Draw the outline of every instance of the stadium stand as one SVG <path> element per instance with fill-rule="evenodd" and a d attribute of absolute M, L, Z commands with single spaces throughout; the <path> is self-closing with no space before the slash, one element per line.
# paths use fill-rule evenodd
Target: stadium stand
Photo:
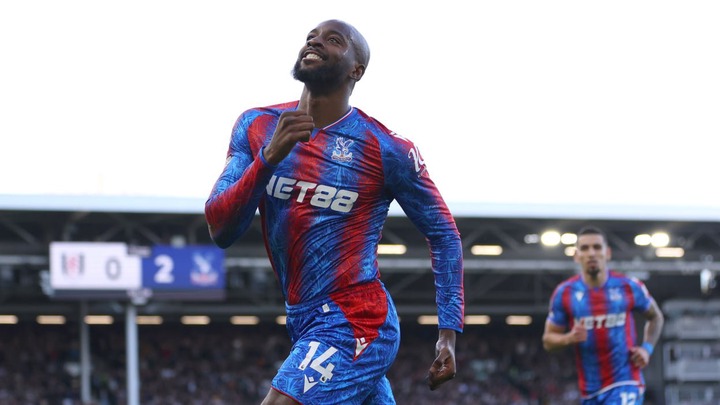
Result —
<path fill-rule="evenodd" d="M 663 354 L 665 389 L 665 397 L 667 405 L 715 405 L 720 404 L 720 302 L 715 301 L 686 299 L 665 302 L 664 308 L 668 321 L 664 336 L 665 340 Z"/>
<path fill-rule="evenodd" d="M 189 326 L 177 324 L 140 327 L 141 403 L 149 405 L 196 405 L 255 404 L 261 401 L 277 366 L 290 348 L 284 327 L 277 325 L 236 326 L 230 325 Z M 459 373 L 448 388 L 430 393 L 424 380 L 428 366 L 434 357 L 428 350 L 428 343 L 437 332 L 433 326 L 403 326 L 404 341 L 397 361 L 389 375 L 400 404 L 416 405 L 435 404 L 499 404 L 508 405 L 577 404 L 578 395 L 571 356 L 545 354 L 532 328 L 509 329 L 484 327 L 485 331 L 470 331 L 458 342 Z M 3 345 L 0 351 L 0 403 L 9 405 L 44 404 L 79 405 L 79 358 L 77 325 L 53 326 L 20 323 L 2 326 Z M 118 405 L 126 403 L 124 329 L 117 325 L 91 327 L 92 391 L 97 405 Z"/>

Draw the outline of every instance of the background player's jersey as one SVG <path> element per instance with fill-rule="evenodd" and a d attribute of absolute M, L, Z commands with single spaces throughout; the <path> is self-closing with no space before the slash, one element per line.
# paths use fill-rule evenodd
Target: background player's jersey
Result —
<path fill-rule="evenodd" d="M 349 287 L 380 279 L 376 252 L 390 203 L 396 199 L 407 215 L 428 240 L 435 279 L 440 327 L 462 331 L 464 302 L 461 240 L 453 218 L 428 173 L 419 151 L 412 142 L 392 132 L 357 108 L 351 108 L 347 115 L 327 127 L 314 130 L 309 142 L 299 142 L 287 157 L 275 167 L 267 163 L 262 156 L 262 148 L 270 142 L 282 111 L 297 109 L 298 102 L 248 110 L 239 117 L 234 127 L 225 167 L 206 204 L 206 216 L 213 235 L 233 233 L 218 244 L 228 246 L 247 229 L 259 207 L 267 251 L 288 305 L 293 305 L 328 296 Z"/>
<path fill-rule="evenodd" d="M 583 281 L 580 275 L 572 277 L 560 284 L 555 290 L 551 299 L 548 320 L 559 326 L 570 328 L 577 322 L 582 323 L 589 334 L 587 340 L 576 345 L 575 349 L 579 386 L 583 397 L 591 397 L 614 387 L 622 385 L 644 385 L 644 380 L 639 368 L 630 363 L 630 348 L 636 345 L 636 329 L 632 311 L 645 312 L 650 308 L 652 298 L 641 281 L 610 270 L 606 284 L 598 288 L 589 288 Z"/>

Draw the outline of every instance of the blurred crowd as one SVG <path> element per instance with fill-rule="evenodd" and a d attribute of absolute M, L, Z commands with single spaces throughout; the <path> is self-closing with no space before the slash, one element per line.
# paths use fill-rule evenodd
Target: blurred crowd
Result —
<path fill-rule="evenodd" d="M 436 326 L 402 325 L 403 338 L 398 358 L 388 375 L 399 405 L 493 405 L 562 405 L 579 403 L 574 363 L 569 351 L 549 355 L 542 350 L 540 329 L 527 327 L 469 326 L 457 341 L 458 374 L 455 379 L 435 391 L 427 389 L 425 377 L 434 357 L 434 344 L 438 334 Z M 140 403 L 144 405 L 202 405 L 259 404 L 266 393 L 274 373 L 291 346 L 283 325 L 240 326 L 212 324 L 203 326 L 189 326 L 178 324 L 139 327 Z M 0 403 L 6 405 L 80 405 L 81 401 L 79 327 L 75 325 L 49 326 L 20 323 L 15 325 L 0 325 Z M 122 405 L 127 404 L 125 338 L 124 324 L 90 327 L 92 405 Z"/>

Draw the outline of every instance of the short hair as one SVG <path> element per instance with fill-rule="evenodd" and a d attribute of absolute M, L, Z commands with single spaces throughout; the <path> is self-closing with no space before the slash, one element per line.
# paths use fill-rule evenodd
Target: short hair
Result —
<path fill-rule="evenodd" d="M 577 233 L 578 238 L 583 235 L 600 235 L 607 245 L 608 241 L 606 234 L 599 228 L 595 226 L 590 225 L 586 225 L 581 228 Z"/>

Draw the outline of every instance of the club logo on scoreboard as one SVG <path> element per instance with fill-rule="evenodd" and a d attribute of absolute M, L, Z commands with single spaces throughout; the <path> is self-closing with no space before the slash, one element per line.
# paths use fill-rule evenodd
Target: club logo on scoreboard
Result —
<path fill-rule="evenodd" d="M 74 254 L 62 254 L 61 258 L 62 271 L 64 275 L 70 278 L 79 278 L 84 273 L 85 263 L 84 256 L 78 252 Z"/>
<path fill-rule="evenodd" d="M 213 255 L 209 253 L 202 254 L 202 253 L 197 252 L 192 254 L 193 266 L 190 275 L 191 282 L 196 285 L 205 286 L 213 285 L 217 283 L 219 276 L 219 270 L 213 268 Z"/>

